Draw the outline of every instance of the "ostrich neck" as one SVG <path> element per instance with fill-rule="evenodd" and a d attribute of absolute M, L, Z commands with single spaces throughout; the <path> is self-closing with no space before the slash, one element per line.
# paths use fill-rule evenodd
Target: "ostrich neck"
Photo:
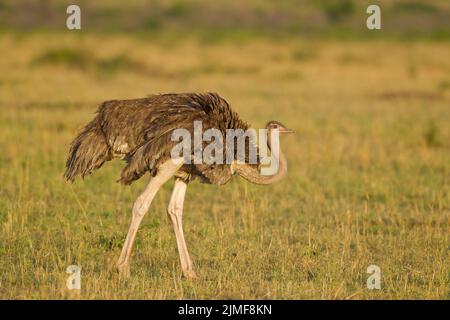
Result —
<path fill-rule="evenodd" d="M 285 175 L 287 171 L 287 162 L 285 157 L 281 150 L 279 143 L 279 139 L 276 139 L 272 144 L 270 131 L 269 133 L 267 143 L 268 148 L 272 155 L 272 161 L 277 161 L 279 165 L 277 173 L 273 175 L 265 175 L 261 174 L 257 166 L 246 165 L 238 166 L 235 171 L 242 177 L 248 181 L 257 184 L 265 185 L 270 184 L 277 182 L 282 179 Z"/>

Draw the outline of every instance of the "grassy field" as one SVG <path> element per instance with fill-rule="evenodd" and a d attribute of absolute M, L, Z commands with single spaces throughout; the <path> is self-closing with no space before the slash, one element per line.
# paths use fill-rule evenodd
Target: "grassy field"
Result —
<path fill-rule="evenodd" d="M 217 299 L 221 298 L 276 299 L 450 299 L 449 240 L 450 116 L 450 44 L 442 42 L 324 41 L 278 41 L 260 40 L 240 42 L 201 43 L 193 39 L 178 42 L 155 40 L 149 37 L 53 35 L 49 33 L 15 36 L 3 33 L 0 37 L 1 56 L 0 65 L 0 299 L 60 299 L 71 298 L 94 299 Z M 73 185 L 64 182 L 62 175 L 70 141 L 81 127 L 90 119 L 101 101 L 116 98 L 134 98 L 157 92 L 216 91 L 228 100 L 241 116 L 258 128 L 271 119 L 279 120 L 296 130 L 297 134 L 285 137 L 282 145 L 289 162 L 289 174 L 283 182 L 267 187 L 251 185 L 238 178 L 221 187 L 191 183 L 187 194 L 184 223 L 186 237 L 199 279 L 192 281 L 182 280 L 173 231 L 165 210 L 170 194 L 171 182 L 158 194 L 139 231 L 132 261 L 130 279 L 119 279 L 114 267 L 128 228 L 132 203 L 146 183 L 148 176 L 128 188 L 116 183 L 123 165 L 120 161 L 109 163 L 94 175 Z M 82 290 L 78 295 L 66 289 L 66 268 L 73 263 L 82 267 Z M 381 268 L 381 290 L 366 289 L 367 267 L 373 263 Z"/>

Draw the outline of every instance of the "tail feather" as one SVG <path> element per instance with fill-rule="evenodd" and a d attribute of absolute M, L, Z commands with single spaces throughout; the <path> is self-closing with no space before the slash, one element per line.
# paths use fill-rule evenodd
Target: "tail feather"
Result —
<path fill-rule="evenodd" d="M 79 174 L 83 178 L 93 171 L 101 167 L 104 163 L 112 158 L 110 149 L 106 142 L 105 137 L 102 131 L 97 117 L 87 125 L 72 143 L 66 165 L 66 170 L 64 175 L 67 180 L 73 182 Z"/>

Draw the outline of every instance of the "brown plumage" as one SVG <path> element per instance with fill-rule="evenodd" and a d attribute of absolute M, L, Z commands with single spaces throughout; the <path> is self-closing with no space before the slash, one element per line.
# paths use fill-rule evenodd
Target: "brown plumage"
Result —
<path fill-rule="evenodd" d="M 116 157 L 125 159 L 127 163 L 121 174 L 120 182 L 124 184 L 130 184 L 148 171 L 154 176 L 157 172 L 158 166 L 170 158 L 170 151 L 179 142 L 171 141 L 172 131 L 178 128 L 184 128 L 193 133 L 195 120 L 202 121 L 203 130 L 210 128 L 219 129 L 225 137 L 226 129 L 241 129 L 245 131 L 249 128 L 248 124 L 241 120 L 225 100 L 215 93 L 199 94 L 161 94 L 139 99 L 106 101 L 100 105 L 97 115 L 81 132 L 72 144 L 66 166 L 65 178 L 73 182 L 78 174 L 82 177 L 101 167 L 103 163 Z M 231 172 L 227 165 L 210 165 L 200 164 L 183 167 L 184 176 L 192 178 L 198 176 L 205 182 L 216 184 L 224 184 L 232 177 Z"/>
<path fill-rule="evenodd" d="M 124 184 L 130 184 L 149 171 L 153 175 L 146 189 L 135 202 L 131 225 L 117 266 L 120 272 L 128 270 L 132 245 L 139 225 L 157 191 L 172 176 L 176 177 L 174 188 L 168 209 L 168 213 L 174 225 L 183 273 L 187 277 L 195 277 L 184 238 L 181 222 L 182 210 L 187 183 L 198 176 L 202 182 L 221 185 L 227 183 L 235 173 L 251 182 L 259 184 L 271 184 L 281 179 L 286 172 L 286 161 L 280 150 L 278 161 L 280 163 L 278 172 L 271 176 L 265 176 L 260 173 L 259 163 L 248 164 L 249 147 L 257 147 L 246 142 L 246 164 L 202 164 L 170 163 L 172 149 L 180 142 L 171 140 L 172 132 L 176 129 L 187 129 L 193 137 L 194 121 L 201 121 L 203 131 L 210 129 L 218 129 L 225 138 L 227 129 L 241 129 L 243 133 L 250 127 L 230 107 L 228 103 L 216 93 L 197 94 L 193 92 L 183 94 L 162 94 L 139 99 L 106 101 L 101 104 L 94 119 L 82 130 L 72 143 L 66 165 L 65 178 L 73 182 L 77 176 L 83 177 L 102 166 L 105 162 L 117 157 L 126 160 L 126 165 L 121 174 L 119 181 Z M 265 126 L 269 130 L 279 130 L 279 132 L 291 132 L 278 122 L 272 121 Z M 223 147 L 224 159 L 226 159 L 225 147 Z M 236 158 L 237 148 L 232 156 Z M 269 138 L 268 143 L 269 150 L 271 146 Z M 203 141 L 203 147 L 208 144 Z"/>

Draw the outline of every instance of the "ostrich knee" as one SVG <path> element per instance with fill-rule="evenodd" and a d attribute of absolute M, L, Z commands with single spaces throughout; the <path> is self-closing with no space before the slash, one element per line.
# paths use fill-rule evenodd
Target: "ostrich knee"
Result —
<path fill-rule="evenodd" d="M 167 213 L 172 222 L 176 224 L 181 223 L 183 208 L 179 206 L 173 205 L 169 205 L 167 209 Z"/>
<path fill-rule="evenodd" d="M 144 197 L 139 197 L 134 203 L 132 211 L 133 217 L 138 218 L 143 218 L 143 217 L 147 212 L 149 208 L 149 206 L 147 202 Z"/>

